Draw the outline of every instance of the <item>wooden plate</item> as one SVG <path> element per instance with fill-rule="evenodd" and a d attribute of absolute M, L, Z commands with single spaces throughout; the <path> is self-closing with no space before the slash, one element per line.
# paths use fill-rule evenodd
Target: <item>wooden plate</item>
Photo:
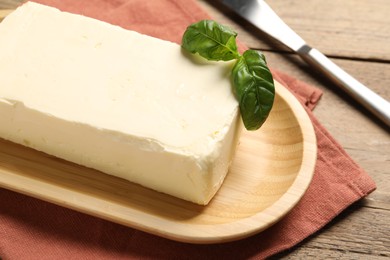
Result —
<path fill-rule="evenodd" d="M 0 22 L 8 15 L 15 10 L 13 9 L 0 9 Z"/>
<path fill-rule="evenodd" d="M 212 243 L 225 242 L 240 239 L 262 231 L 277 221 L 293 208 L 305 192 L 312 178 L 316 159 L 316 142 L 314 130 L 308 115 L 293 95 L 277 83 L 277 93 L 274 108 L 269 118 L 260 131 L 252 132 L 243 131 L 235 158 L 224 184 L 216 196 L 208 206 L 201 206 L 150 190 L 121 179 L 44 154 L 4 140 L 0 138 L 0 186 L 5 188 L 105 219 L 170 239 L 193 243 Z"/>

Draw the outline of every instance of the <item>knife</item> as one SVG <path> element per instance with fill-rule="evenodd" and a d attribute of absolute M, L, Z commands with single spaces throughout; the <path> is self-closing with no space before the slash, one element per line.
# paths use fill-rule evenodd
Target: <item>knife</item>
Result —
<path fill-rule="evenodd" d="M 289 48 L 296 53 L 309 64 L 322 72 L 364 107 L 390 127 L 390 103 L 354 78 L 334 63 L 319 51 L 311 47 L 296 33 L 286 24 L 280 18 L 270 7 L 264 0 L 222 0 L 223 4 L 276 40 Z"/>

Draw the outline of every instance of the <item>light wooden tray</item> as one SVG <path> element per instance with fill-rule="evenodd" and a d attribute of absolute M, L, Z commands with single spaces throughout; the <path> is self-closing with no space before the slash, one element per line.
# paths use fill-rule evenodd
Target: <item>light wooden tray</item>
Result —
<path fill-rule="evenodd" d="M 193 243 L 215 243 L 236 240 L 255 234 L 271 226 L 293 208 L 305 192 L 312 178 L 316 159 L 316 142 L 314 130 L 308 115 L 293 95 L 277 82 L 277 94 L 273 110 L 268 120 L 260 130 L 255 132 L 243 131 L 236 156 L 223 186 L 208 206 L 201 206 L 150 190 L 121 179 L 59 159 L 7 141 L 0 139 L 0 187 L 12 190 L 56 204 L 170 239 Z"/>
<path fill-rule="evenodd" d="M 0 22 L 8 15 L 15 10 L 13 9 L 0 9 Z"/>

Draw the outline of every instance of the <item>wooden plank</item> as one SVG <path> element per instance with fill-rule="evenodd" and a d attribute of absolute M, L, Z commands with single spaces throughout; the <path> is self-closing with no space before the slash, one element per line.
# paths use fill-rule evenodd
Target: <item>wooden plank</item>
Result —
<path fill-rule="evenodd" d="M 390 60 L 390 41 L 389 37 L 390 27 L 390 1 L 386 0 L 321 1 L 319 0 L 308 0 L 304 2 L 295 0 L 282 1 L 274 0 L 268 2 L 280 16 L 309 43 L 331 56 L 353 57 L 369 59 Z"/>
<path fill-rule="evenodd" d="M 1 0 L 0 3 L 0 9 L 13 9 L 15 8 L 23 2 L 25 2 L 25 0 Z"/>
<path fill-rule="evenodd" d="M 331 56 L 365 59 L 390 60 L 390 39 L 389 35 L 390 27 L 390 16 L 387 11 L 390 10 L 390 1 L 382 0 L 330 1 L 308 0 L 307 1 L 289 0 L 283 1 L 273 0 L 266 1 L 283 20 L 312 46 L 320 50 L 325 54 Z M 286 50 L 286 49 L 269 41 L 262 33 L 258 32 L 255 28 L 238 17 L 214 1 L 211 0 L 207 1 L 198 1 L 214 18 L 222 22 L 237 28 L 236 23 L 243 24 L 239 27 L 238 31 L 241 38 L 246 38 L 245 41 L 249 47 L 270 50 Z M 252 33 L 253 35 L 247 36 Z"/>
<path fill-rule="evenodd" d="M 304 243 L 288 251 L 277 255 L 274 259 L 286 258 L 291 259 L 306 259 L 310 257 L 316 256 L 320 259 L 388 259 L 390 256 L 390 227 L 387 222 L 390 218 L 390 210 L 371 209 L 364 206 L 364 201 L 354 205 L 344 212 L 322 230 L 317 233 Z"/>
<path fill-rule="evenodd" d="M 309 249 L 304 248 L 294 251 L 287 255 L 285 254 L 277 255 L 269 258 L 269 260 L 292 259 L 327 259 L 348 260 L 352 259 L 357 260 L 388 260 L 388 256 L 384 256 L 362 255 L 361 253 L 357 253 L 349 251 L 346 251 L 342 249 L 337 250 L 333 250 L 326 248 L 316 248 L 314 247 Z"/>

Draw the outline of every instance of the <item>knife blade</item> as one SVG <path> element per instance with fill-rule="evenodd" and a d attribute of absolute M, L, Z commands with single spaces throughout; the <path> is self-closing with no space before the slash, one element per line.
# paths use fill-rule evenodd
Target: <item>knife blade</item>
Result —
<path fill-rule="evenodd" d="M 334 63 L 317 49 L 311 47 L 278 16 L 264 0 L 222 0 L 222 3 L 230 9 L 254 25 L 262 31 L 274 39 L 283 44 L 296 53 L 305 61 L 323 73 L 354 99 L 389 127 L 390 127 L 390 103 L 373 91 L 361 83 Z"/>

